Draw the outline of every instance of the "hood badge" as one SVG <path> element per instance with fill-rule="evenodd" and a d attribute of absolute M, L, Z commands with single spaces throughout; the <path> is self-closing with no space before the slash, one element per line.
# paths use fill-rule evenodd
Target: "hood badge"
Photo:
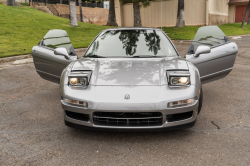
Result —
<path fill-rule="evenodd" d="M 124 98 L 124 99 L 129 100 L 130 99 L 130 95 L 128 94 L 126 94 Z"/>

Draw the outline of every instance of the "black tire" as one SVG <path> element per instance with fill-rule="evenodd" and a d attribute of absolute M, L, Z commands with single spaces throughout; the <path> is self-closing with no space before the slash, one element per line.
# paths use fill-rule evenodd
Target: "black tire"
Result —
<path fill-rule="evenodd" d="M 200 96 L 198 110 L 198 115 L 200 112 L 202 107 L 203 97 L 203 93 L 202 88 L 201 86 L 200 92 Z"/>

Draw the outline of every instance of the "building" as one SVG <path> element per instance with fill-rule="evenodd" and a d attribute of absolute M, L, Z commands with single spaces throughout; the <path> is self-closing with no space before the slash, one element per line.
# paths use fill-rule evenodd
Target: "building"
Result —
<path fill-rule="evenodd" d="M 199 26 L 207 25 L 216 25 L 228 23 L 241 22 L 243 18 L 242 14 L 245 11 L 248 0 L 189 0 L 185 0 L 185 21 L 186 25 L 191 26 L 201 25 Z M 149 27 L 171 26 L 175 26 L 176 24 L 178 0 L 156 0 L 150 2 L 150 6 L 146 7 L 147 8 L 142 7 L 140 8 L 141 14 L 142 26 Z M 115 6 L 116 16 L 117 22 L 119 26 L 124 26 L 128 27 L 133 26 L 133 7 L 132 3 L 121 4 L 120 0 L 115 0 Z"/>
<path fill-rule="evenodd" d="M 244 15 L 248 4 L 249 2 L 249 0 L 230 0 L 229 5 L 229 22 L 231 23 L 238 22 L 242 22 L 243 20 Z M 245 21 L 247 21 L 248 20 L 249 12 L 248 13 L 248 14 Z"/>
<path fill-rule="evenodd" d="M 108 9 L 109 9 L 109 1 L 104 1 L 103 4 L 103 8 Z"/>

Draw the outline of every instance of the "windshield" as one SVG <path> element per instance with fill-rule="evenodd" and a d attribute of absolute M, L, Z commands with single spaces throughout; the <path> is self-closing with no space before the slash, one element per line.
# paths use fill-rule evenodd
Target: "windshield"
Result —
<path fill-rule="evenodd" d="M 92 44 L 84 56 L 114 57 L 120 57 L 143 56 L 177 56 L 176 52 L 172 45 L 164 34 L 159 30 L 113 30 L 109 31 L 105 31 L 100 34 Z"/>

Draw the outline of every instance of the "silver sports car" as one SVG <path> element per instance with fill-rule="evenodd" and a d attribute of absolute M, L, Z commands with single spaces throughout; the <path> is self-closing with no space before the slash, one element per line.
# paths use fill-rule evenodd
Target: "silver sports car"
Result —
<path fill-rule="evenodd" d="M 202 84 L 220 79 L 228 75 L 233 67 L 238 49 L 237 45 L 229 40 L 221 30 L 216 26 L 208 26 L 200 28 L 197 32 L 185 57 L 181 58 L 172 42 L 162 30 L 155 28 L 115 28 L 102 31 L 92 42 L 83 56 L 79 59 L 73 47 L 66 31 L 57 29 L 51 30 L 47 33 L 37 46 L 32 47 L 32 54 L 37 73 L 44 79 L 60 84 L 61 104 L 64 111 L 64 119 L 67 126 L 79 128 L 131 131 L 144 130 L 158 130 L 181 129 L 192 127 L 194 125 L 202 106 Z"/>

